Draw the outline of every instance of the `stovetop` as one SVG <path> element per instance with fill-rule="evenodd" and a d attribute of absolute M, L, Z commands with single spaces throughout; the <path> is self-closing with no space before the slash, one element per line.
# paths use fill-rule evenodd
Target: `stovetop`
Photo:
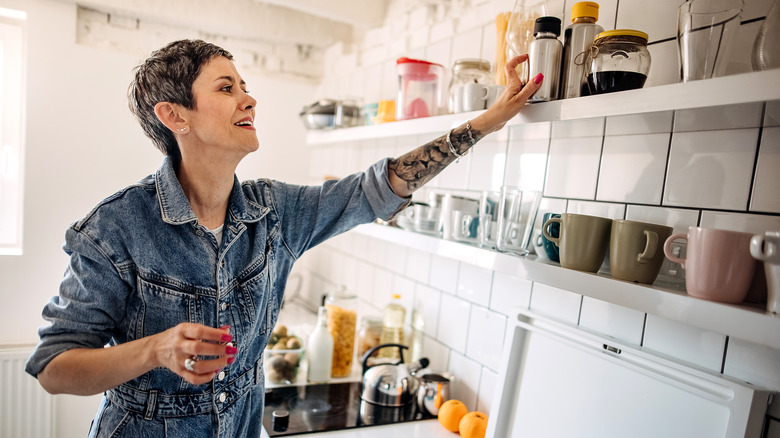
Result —
<path fill-rule="evenodd" d="M 317 432 L 329 431 L 421 420 L 433 417 L 419 411 L 414 401 L 404 407 L 381 407 L 361 400 L 362 382 L 348 382 L 316 385 L 278 387 L 266 390 L 263 424 L 270 437 L 289 436 Z M 287 427 L 274 427 L 273 416 L 275 412 L 286 411 L 290 414 Z"/>

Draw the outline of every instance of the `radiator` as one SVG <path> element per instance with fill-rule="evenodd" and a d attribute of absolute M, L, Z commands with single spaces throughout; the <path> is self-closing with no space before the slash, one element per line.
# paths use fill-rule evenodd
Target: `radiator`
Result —
<path fill-rule="evenodd" d="M 35 378 L 24 372 L 24 367 L 26 360 L 32 352 L 33 346 L 0 346 L 0 438 L 53 438 L 53 426 L 54 398 L 41 387 Z"/>

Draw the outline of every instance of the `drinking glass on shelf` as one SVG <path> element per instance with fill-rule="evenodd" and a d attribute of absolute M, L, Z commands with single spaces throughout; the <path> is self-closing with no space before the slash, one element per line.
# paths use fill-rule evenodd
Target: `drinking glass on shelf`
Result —
<path fill-rule="evenodd" d="M 679 7 L 677 38 L 680 60 L 680 77 L 683 82 L 724 76 L 729 59 L 729 54 L 740 25 L 744 0 L 688 0 Z"/>
<path fill-rule="evenodd" d="M 541 192 L 506 185 L 501 188 L 500 199 L 498 209 L 498 221 L 497 225 L 498 231 L 496 245 L 497 251 L 523 256 L 527 255 L 530 251 L 530 246 L 533 227 L 541 200 Z"/>
<path fill-rule="evenodd" d="M 528 53 L 530 43 L 534 40 L 534 27 L 536 18 L 544 16 L 550 15 L 550 11 L 547 0 L 516 0 L 507 25 L 507 29 L 505 37 L 507 50 L 507 60 L 516 56 Z M 529 78 L 529 73 L 528 62 L 524 62 L 518 67 L 518 71 L 522 84 L 528 83 Z"/>

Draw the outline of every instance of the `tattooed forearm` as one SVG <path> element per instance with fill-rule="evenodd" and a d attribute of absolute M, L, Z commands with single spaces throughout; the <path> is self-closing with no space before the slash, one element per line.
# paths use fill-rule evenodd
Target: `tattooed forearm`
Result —
<path fill-rule="evenodd" d="M 406 182 L 408 190 L 413 191 L 426 183 L 436 176 L 448 165 L 458 158 L 447 146 L 446 134 L 389 162 L 389 170 Z M 452 145 L 458 155 L 464 155 L 478 141 L 484 136 L 483 132 L 471 128 L 469 132 L 464 125 L 453 130 L 450 135 Z"/>

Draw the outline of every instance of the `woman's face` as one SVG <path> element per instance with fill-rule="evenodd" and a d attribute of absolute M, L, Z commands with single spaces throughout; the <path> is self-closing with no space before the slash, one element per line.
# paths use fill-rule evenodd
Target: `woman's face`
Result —
<path fill-rule="evenodd" d="M 231 155 L 236 154 L 239 160 L 245 155 L 258 149 L 259 145 L 254 123 L 256 100 L 247 93 L 246 86 L 232 61 L 222 56 L 213 59 L 203 66 L 199 75 L 193 83 L 193 90 L 195 109 L 187 111 L 190 131 L 185 141 L 201 150 L 206 149 L 220 151 Z"/>

